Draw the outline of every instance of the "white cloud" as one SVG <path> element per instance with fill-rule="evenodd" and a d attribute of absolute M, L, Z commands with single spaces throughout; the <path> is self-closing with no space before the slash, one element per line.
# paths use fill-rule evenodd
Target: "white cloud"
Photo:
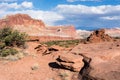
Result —
<path fill-rule="evenodd" d="M 4 10 L 15 9 L 26 9 L 34 7 L 33 6 L 32 2 L 25 2 L 27 1 L 20 3 L 22 4 L 15 3 L 17 2 L 13 3 L 5 3 L 3 2 L 4 3 L 0 3 L 0 9 Z"/>
<path fill-rule="evenodd" d="M 102 0 L 67 0 L 67 2 L 74 2 L 78 1 L 85 2 L 89 1 L 92 2 L 98 2 Z"/>
<path fill-rule="evenodd" d="M 73 24 L 78 27 L 83 27 L 84 25 L 84 29 L 86 26 L 86 28 L 97 27 L 95 28 L 109 27 L 120 26 L 120 22 L 119 17 L 120 19 L 119 15 L 120 17 L 120 5 L 108 5 L 94 6 L 78 5 L 58 5 L 55 9 L 55 11 L 62 15 L 63 15 L 65 20 L 62 23 L 61 21 L 57 23 L 61 24 L 59 23 L 64 24 Z"/>
<path fill-rule="evenodd" d="M 109 13 L 115 11 L 120 11 L 120 5 L 112 6 L 113 5 L 108 5 L 96 6 L 92 6 L 78 5 L 58 5 L 56 8 L 56 10 L 59 10 L 57 11 L 61 13 L 65 13 L 69 14 L 67 13 L 72 14 L 104 14 Z"/>
<path fill-rule="evenodd" d="M 53 9 L 49 11 L 39 10 L 35 10 L 34 5 L 30 2 L 25 1 L 19 4 L 14 2 L 15 3 L 4 3 L 6 2 L 0 3 L 0 17 L 4 16 L 8 14 L 11 14 L 22 13 L 30 15 L 32 18 L 39 19 L 43 20 L 47 25 L 57 25 L 72 24 L 76 26 L 76 28 L 82 27 L 87 28 L 91 28 L 91 26 L 93 27 L 92 29 L 96 27 L 98 28 L 103 27 L 107 27 L 105 26 L 111 27 L 116 26 L 120 26 L 120 5 L 108 5 L 94 6 L 78 5 L 58 5 Z"/>
<path fill-rule="evenodd" d="M 100 17 L 101 19 L 110 20 L 120 20 L 120 16 L 108 16 L 104 17 Z"/>
<path fill-rule="evenodd" d="M 26 13 L 30 15 L 32 17 L 36 19 L 40 19 L 44 21 L 47 25 L 55 25 L 53 24 L 57 21 L 64 20 L 64 17 L 61 15 L 55 12 L 49 11 L 35 10 L 27 10 L 23 11 L 22 12 L 20 11 L 19 13 Z"/>
<path fill-rule="evenodd" d="M 32 8 L 33 6 L 32 2 L 26 2 L 26 1 L 22 3 L 21 6 L 22 8 L 22 6 L 26 8 Z"/>
<path fill-rule="evenodd" d="M 63 20 L 65 18 L 63 16 L 58 13 L 51 11 L 36 10 L 34 10 L 34 6 L 33 6 L 32 2 L 29 2 L 25 1 L 19 4 L 15 2 L 13 3 L 3 3 L 5 2 L 1 3 L 0 4 L 0 9 L 1 7 L 0 13 L 0 17 L 4 17 L 2 16 L 6 17 L 4 16 L 7 15 L 19 13 L 27 14 L 31 16 L 32 18 L 39 19 L 43 20 L 46 24 L 51 25 L 55 25 L 53 24 L 57 21 Z"/>
<path fill-rule="evenodd" d="M 17 10 L 15 11 L 9 11 L 2 13 L 2 16 L 14 14 L 20 13 L 25 14 L 27 14 L 31 16 L 32 18 L 37 19 L 43 20 L 47 25 L 55 25 L 53 24 L 57 21 L 63 20 L 65 18 L 63 16 L 51 11 L 47 11 L 37 10 L 19 10 L 21 11 Z M 0 14 L 1 16 L 1 12 Z M 4 14 L 5 15 L 3 15 L 3 14 Z"/>

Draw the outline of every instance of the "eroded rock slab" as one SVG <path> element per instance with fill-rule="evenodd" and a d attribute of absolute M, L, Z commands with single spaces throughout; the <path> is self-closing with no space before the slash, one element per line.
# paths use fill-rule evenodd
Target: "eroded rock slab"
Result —
<path fill-rule="evenodd" d="M 120 45 L 120 41 L 116 42 L 108 42 L 98 43 L 84 44 L 80 44 L 71 51 L 73 53 L 77 53 L 81 55 L 81 54 L 86 56 L 92 59 L 90 63 L 90 67 L 91 67 L 90 71 L 88 75 L 94 78 L 92 79 L 95 80 L 93 79 L 100 80 L 120 80 L 120 61 L 119 63 L 120 59 L 120 47 L 117 45 Z"/>
<path fill-rule="evenodd" d="M 60 55 L 57 60 L 59 61 L 57 63 L 61 66 L 69 70 L 70 70 L 74 71 L 79 72 L 84 65 L 83 58 L 82 56 L 78 56 L 70 53 L 67 53 Z"/>

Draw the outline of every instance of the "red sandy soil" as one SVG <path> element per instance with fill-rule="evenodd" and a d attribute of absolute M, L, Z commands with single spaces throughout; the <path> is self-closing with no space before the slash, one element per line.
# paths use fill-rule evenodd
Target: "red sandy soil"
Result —
<path fill-rule="evenodd" d="M 57 79 L 55 80 L 60 80 L 59 77 L 55 77 L 57 76 L 56 72 L 52 71 L 52 67 L 51 69 L 48 64 L 50 63 L 48 62 L 54 62 L 54 60 L 52 56 L 51 55 L 47 55 L 43 57 L 43 56 L 39 54 L 39 55 L 35 53 L 34 48 L 35 47 L 39 44 L 36 43 L 27 43 L 29 44 L 29 48 L 25 51 L 27 52 L 28 51 L 30 53 L 29 56 L 27 56 L 21 59 L 22 60 L 14 61 L 0 61 L 0 80 L 52 80 L 52 78 Z M 37 70 L 32 70 L 31 67 L 37 64 L 39 66 Z"/>
<path fill-rule="evenodd" d="M 0 63 L 0 80 L 62 80 L 60 76 L 59 75 L 60 71 L 62 73 L 68 73 L 66 74 L 70 75 L 77 74 L 72 72 L 71 72 L 67 70 L 57 69 L 52 69 L 49 65 L 49 63 L 54 62 L 56 62 L 56 58 L 58 57 L 58 54 L 67 53 L 69 52 L 65 51 L 61 51 L 55 52 L 54 53 L 43 56 L 41 54 L 37 54 L 34 48 L 39 44 L 35 42 L 27 42 L 28 48 L 23 51 L 28 53 L 28 55 L 21 59 L 16 61 L 9 61 L 1 60 Z M 101 57 L 100 57 L 101 59 L 98 58 L 98 62 L 111 60 L 111 59 L 117 55 L 120 55 L 119 51 L 120 47 L 116 47 L 116 45 L 120 45 L 120 41 L 116 42 L 115 41 L 115 45 L 114 42 L 110 42 L 94 43 L 84 44 L 80 44 L 71 51 L 71 53 L 83 53 L 87 56 L 89 57 L 93 57 L 93 60 L 100 55 Z M 38 69 L 34 70 L 31 69 L 32 65 L 33 66 L 36 65 L 38 66 Z M 71 79 L 71 77 L 70 77 L 66 80 L 78 80 L 76 79 Z M 119 53 L 114 56 L 113 57 L 113 53 Z M 93 61 L 94 62 L 92 63 L 96 63 L 96 61 Z M 102 58 L 102 53 L 104 56 Z M 108 57 L 106 56 L 108 54 L 109 53 Z M 105 54 L 103 53 L 107 53 L 105 56 Z M 89 54 L 93 53 L 92 54 L 92 55 Z M 94 66 L 96 64 L 92 65 Z M 98 55 L 97 54 L 98 52 Z"/>

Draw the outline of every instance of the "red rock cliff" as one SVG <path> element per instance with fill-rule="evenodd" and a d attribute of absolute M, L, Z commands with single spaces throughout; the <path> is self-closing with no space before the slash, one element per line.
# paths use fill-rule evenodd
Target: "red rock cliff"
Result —
<path fill-rule="evenodd" d="M 6 16 L 6 18 L 0 20 L 0 28 L 4 27 L 5 26 L 9 26 L 13 28 L 14 29 L 18 30 L 22 32 L 25 32 L 30 36 L 34 38 L 37 37 L 37 38 L 42 38 L 40 39 L 39 40 L 43 39 L 42 40 L 43 42 L 45 38 L 45 41 L 49 41 L 49 39 L 52 40 L 61 40 L 68 39 L 72 39 L 76 37 L 76 31 L 74 26 L 60 26 L 46 27 L 43 21 L 34 19 L 29 16 L 26 14 L 14 14 L 16 15 L 12 15 Z"/>
<path fill-rule="evenodd" d="M 26 27 L 29 26 L 33 26 L 31 25 L 37 26 L 41 28 L 44 28 L 45 26 L 45 24 L 40 20 L 33 19 L 29 16 L 26 14 L 16 14 L 14 15 L 10 15 L 6 16 L 6 18 L 0 20 L 0 27 L 9 26 L 17 26 L 22 25 Z"/>

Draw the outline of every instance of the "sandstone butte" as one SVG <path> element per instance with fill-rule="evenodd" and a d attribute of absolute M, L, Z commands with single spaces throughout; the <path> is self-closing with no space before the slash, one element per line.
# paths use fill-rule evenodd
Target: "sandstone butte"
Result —
<path fill-rule="evenodd" d="M 55 40 L 59 40 L 74 39 L 76 36 L 76 30 L 74 26 L 52 26 L 46 27 L 46 26 L 42 20 L 37 20 L 32 18 L 26 14 L 17 14 L 13 15 L 9 15 L 2 19 L 0 19 L 0 28 L 2 28 L 6 26 L 8 26 L 12 27 L 12 28 L 20 31 L 23 32 L 27 33 L 30 37 L 30 39 L 35 40 L 35 39 L 39 39 L 41 41 Z"/>
<path fill-rule="evenodd" d="M 99 29 L 101 30 L 96 30 L 92 33 L 91 34 L 87 39 L 88 42 L 96 43 L 97 42 L 101 42 L 114 41 L 114 39 L 107 34 L 105 34 L 105 29 Z"/>

